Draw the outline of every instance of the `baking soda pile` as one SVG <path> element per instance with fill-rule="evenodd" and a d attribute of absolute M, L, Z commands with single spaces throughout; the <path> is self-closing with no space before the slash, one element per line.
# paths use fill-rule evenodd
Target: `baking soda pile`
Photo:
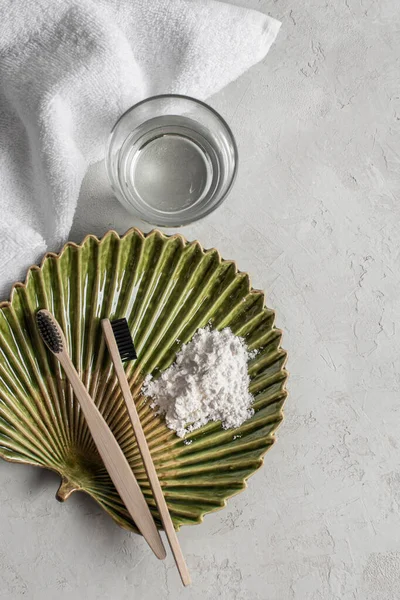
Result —
<path fill-rule="evenodd" d="M 229 328 L 219 331 L 207 327 L 197 331 L 190 342 L 182 347 L 174 363 L 155 380 L 149 375 L 144 382 L 143 393 L 152 399 L 151 405 L 158 413 L 165 414 L 166 425 L 181 437 L 211 421 L 222 421 L 222 425 L 225 429 L 238 427 L 255 413 L 251 407 L 253 398 L 249 391 L 249 380 L 247 364 L 252 355 L 241 338 L 235 336 Z"/>

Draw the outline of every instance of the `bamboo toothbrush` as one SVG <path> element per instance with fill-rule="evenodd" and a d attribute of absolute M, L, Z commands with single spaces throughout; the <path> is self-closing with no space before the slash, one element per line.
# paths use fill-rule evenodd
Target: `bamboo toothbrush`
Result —
<path fill-rule="evenodd" d="M 146 439 L 129 386 L 122 362 L 137 358 L 128 325 L 126 319 L 119 319 L 112 322 L 105 318 L 102 322 L 103 331 L 128 412 L 133 427 L 137 442 L 163 525 L 183 583 L 186 587 L 191 583 L 190 576 L 161 487 Z"/>
<path fill-rule="evenodd" d="M 156 556 L 160 559 L 164 559 L 166 555 L 165 549 L 146 501 L 127 460 L 114 436 L 97 407 L 88 393 L 77 372 L 68 353 L 66 340 L 63 332 L 58 322 L 48 310 L 39 310 L 36 315 L 37 326 L 43 341 L 60 362 L 79 402 L 95 444 L 107 470 L 131 517 Z"/>

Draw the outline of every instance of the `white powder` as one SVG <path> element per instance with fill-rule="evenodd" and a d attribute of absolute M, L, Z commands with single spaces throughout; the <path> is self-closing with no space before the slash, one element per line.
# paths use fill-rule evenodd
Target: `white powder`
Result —
<path fill-rule="evenodd" d="M 155 380 L 149 375 L 144 382 L 143 393 L 152 399 L 152 408 L 157 407 L 157 412 L 165 415 L 166 425 L 181 437 L 211 421 L 222 421 L 222 425 L 225 429 L 238 427 L 255 413 L 251 407 L 253 398 L 249 391 L 249 378 L 247 368 L 248 361 L 251 356 L 243 340 L 233 334 L 229 328 L 219 331 L 207 327 L 197 331 L 190 342 L 182 347 L 174 363 Z"/>

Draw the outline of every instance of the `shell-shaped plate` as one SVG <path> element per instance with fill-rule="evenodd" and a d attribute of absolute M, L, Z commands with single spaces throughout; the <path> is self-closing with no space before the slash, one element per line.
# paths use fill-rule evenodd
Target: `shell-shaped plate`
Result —
<path fill-rule="evenodd" d="M 205 514 L 223 508 L 227 499 L 245 488 L 247 478 L 260 467 L 265 453 L 274 442 L 274 433 L 282 419 L 282 407 L 286 397 L 286 352 L 280 348 L 281 332 L 274 327 L 274 312 L 264 306 L 264 293 L 251 289 L 248 274 L 238 272 L 234 262 L 222 260 L 215 249 L 204 250 L 198 242 L 188 242 L 180 235 L 166 236 L 157 231 L 145 235 L 135 228 L 122 237 L 112 230 L 101 240 L 89 235 L 80 246 L 69 242 L 59 255 L 46 254 L 41 266 L 30 268 L 25 284 L 14 285 L 10 302 L 0 304 L 0 456 L 9 461 L 32 464 L 58 472 L 63 480 L 57 497 L 64 501 L 73 491 L 81 490 L 89 494 L 123 527 L 136 530 L 103 466 L 74 395 L 57 360 L 45 349 L 35 325 L 35 312 L 44 307 L 53 313 L 64 330 L 73 361 L 82 379 L 110 426 L 127 457 L 159 526 L 160 521 L 102 334 L 101 318 L 115 319 L 126 315 L 139 358 L 125 367 L 159 477 L 175 527 L 200 522 Z M 181 345 L 190 340 L 196 330 L 209 323 L 218 330 L 229 326 L 235 334 L 244 337 L 250 350 L 257 349 L 259 353 L 249 362 L 250 390 L 255 398 L 253 417 L 236 430 L 222 430 L 220 423 L 210 423 L 182 440 L 166 427 L 162 417 L 156 416 L 140 393 L 143 376 L 168 368 Z"/>

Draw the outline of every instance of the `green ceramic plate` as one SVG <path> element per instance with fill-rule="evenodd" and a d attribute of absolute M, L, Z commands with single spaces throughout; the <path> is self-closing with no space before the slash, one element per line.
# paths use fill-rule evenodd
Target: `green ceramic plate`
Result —
<path fill-rule="evenodd" d="M 160 480 L 175 526 L 199 523 L 205 514 L 224 507 L 226 499 L 246 488 L 246 479 L 261 466 L 264 454 L 274 442 L 274 434 L 282 419 L 282 407 L 286 397 L 285 351 L 280 348 L 281 332 L 274 327 L 274 312 L 264 306 L 264 293 L 251 289 L 248 275 L 237 271 L 235 264 L 221 259 L 216 249 L 204 251 L 198 242 L 189 243 L 180 235 L 168 237 L 156 231 L 146 236 L 134 228 L 121 238 L 111 230 L 101 241 L 89 235 L 80 246 L 69 242 L 59 255 L 47 254 L 40 268 L 35 266 L 29 270 L 25 284 L 15 284 L 10 302 L 0 304 L 0 456 L 10 461 L 40 466 L 58 472 L 63 480 L 56 496 L 63 501 L 77 489 L 88 493 L 123 527 L 135 529 L 98 455 L 78 405 L 58 363 L 45 349 L 35 328 L 34 315 L 38 308 L 46 308 L 53 312 L 65 331 L 74 362 L 82 378 L 124 450 L 159 525 L 159 519 L 125 409 L 102 337 L 100 319 L 127 316 L 138 354 L 138 361 L 128 364 L 127 371 Z M 255 397 L 255 415 L 238 429 L 225 431 L 218 423 L 211 423 L 190 435 L 188 444 L 166 428 L 162 418 L 156 416 L 140 394 L 142 376 L 168 368 L 181 344 L 190 340 L 196 330 L 208 323 L 219 329 L 229 326 L 236 334 L 244 337 L 250 349 L 258 349 L 259 353 L 249 364 L 251 391 Z"/>

